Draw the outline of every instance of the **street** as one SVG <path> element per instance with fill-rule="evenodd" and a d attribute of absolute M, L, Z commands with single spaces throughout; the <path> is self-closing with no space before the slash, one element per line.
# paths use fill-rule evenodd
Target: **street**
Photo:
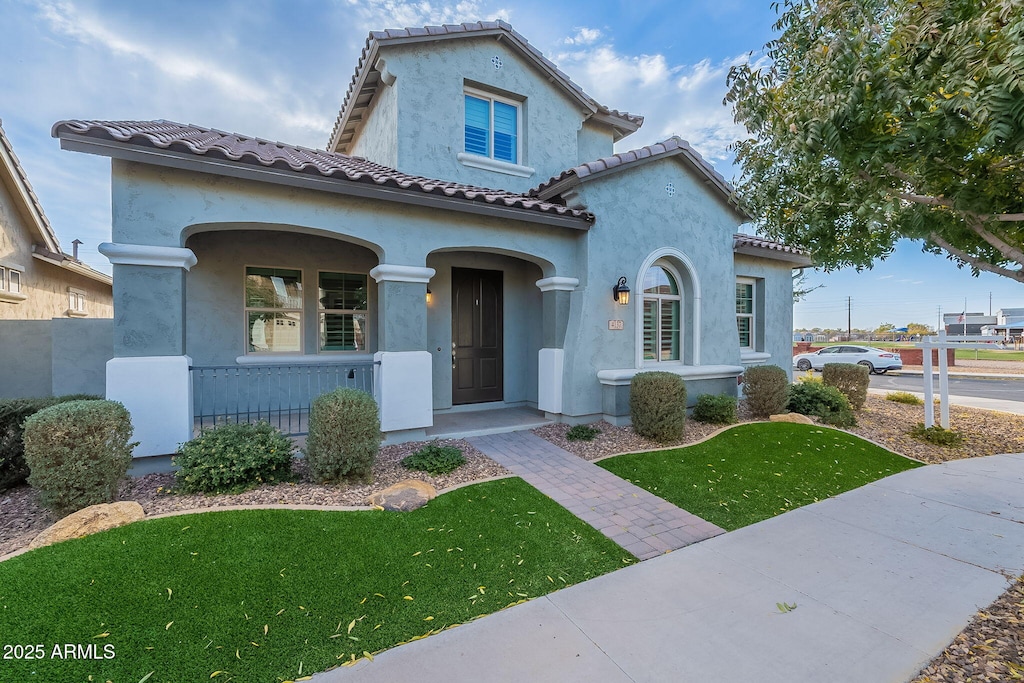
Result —
<path fill-rule="evenodd" d="M 976 377 L 962 378 L 950 375 L 949 380 L 949 395 L 983 398 L 1010 401 L 1024 402 L 1024 379 L 1000 378 L 985 379 Z M 923 377 L 919 375 L 902 376 L 893 374 L 871 375 L 870 388 L 893 391 L 923 392 Z M 933 378 L 933 388 L 938 396 L 938 378 L 936 374 Z"/>

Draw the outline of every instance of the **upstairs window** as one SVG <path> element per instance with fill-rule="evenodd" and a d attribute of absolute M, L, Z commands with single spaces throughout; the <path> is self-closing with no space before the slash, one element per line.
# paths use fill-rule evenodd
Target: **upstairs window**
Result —
<path fill-rule="evenodd" d="M 465 95 L 465 152 L 513 164 L 519 164 L 519 148 L 521 111 L 519 103 L 479 91 L 467 89 Z"/>
<path fill-rule="evenodd" d="M 83 316 L 87 315 L 86 304 L 86 292 L 82 290 L 68 287 L 69 301 L 69 305 L 68 314 L 72 316 Z"/>
<path fill-rule="evenodd" d="M 22 290 L 21 276 L 22 276 L 21 272 L 12 268 L 13 269 L 8 269 L 8 285 L 7 290 L 14 294 L 20 294 Z"/>

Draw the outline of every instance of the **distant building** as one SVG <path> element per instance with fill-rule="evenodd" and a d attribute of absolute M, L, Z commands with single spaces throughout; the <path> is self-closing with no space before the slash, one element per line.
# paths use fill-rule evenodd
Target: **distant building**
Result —
<path fill-rule="evenodd" d="M 987 325 L 983 328 L 983 334 L 1007 337 L 1012 338 L 1019 338 L 1024 336 L 1024 308 L 1006 308 L 997 311 L 995 324 Z"/>
<path fill-rule="evenodd" d="M 950 335 L 956 335 L 979 336 L 984 334 L 983 327 L 997 325 L 997 316 L 992 316 L 981 313 L 950 313 L 948 314 L 943 314 L 943 322 L 946 333 Z"/>

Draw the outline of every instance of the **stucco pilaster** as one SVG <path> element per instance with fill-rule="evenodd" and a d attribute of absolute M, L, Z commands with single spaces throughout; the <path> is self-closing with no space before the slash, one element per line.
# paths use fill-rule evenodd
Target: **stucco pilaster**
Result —
<path fill-rule="evenodd" d="M 423 351 L 427 349 L 427 315 L 426 296 L 427 282 L 436 272 L 431 268 L 382 264 L 370 270 L 370 275 L 378 282 L 378 350 L 388 352 Z"/>
<path fill-rule="evenodd" d="M 564 348 L 566 333 L 568 324 L 572 291 L 578 286 L 578 279 L 565 277 L 551 277 L 540 280 L 536 283 L 542 294 L 542 348 Z"/>

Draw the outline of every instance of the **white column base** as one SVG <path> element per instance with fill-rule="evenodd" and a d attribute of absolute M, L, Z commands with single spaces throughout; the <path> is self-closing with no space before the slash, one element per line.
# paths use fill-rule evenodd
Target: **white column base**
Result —
<path fill-rule="evenodd" d="M 382 432 L 387 432 L 425 428 L 433 425 L 432 394 L 432 357 L 428 351 L 408 351 L 404 352 L 376 352 L 373 359 L 380 362 L 375 378 L 375 396 L 379 406 Z"/>
<path fill-rule="evenodd" d="M 114 357 L 106 363 L 106 398 L 122 403 L 130 413 L 134 432 L 133 439 L 140 442 L 134 450 L 134 457 L 174 454 L 180 444 L 191 439 L 194 427 L 191 360 L 188 356 Z"/>
<path fill-rule="evenodd" d="M 556 348 L 543 348 L 539 350 L 538 365 L 538 395 L 537 408 L 548 413 L 558 414 L 562 413 L 564 349 Z"/>

